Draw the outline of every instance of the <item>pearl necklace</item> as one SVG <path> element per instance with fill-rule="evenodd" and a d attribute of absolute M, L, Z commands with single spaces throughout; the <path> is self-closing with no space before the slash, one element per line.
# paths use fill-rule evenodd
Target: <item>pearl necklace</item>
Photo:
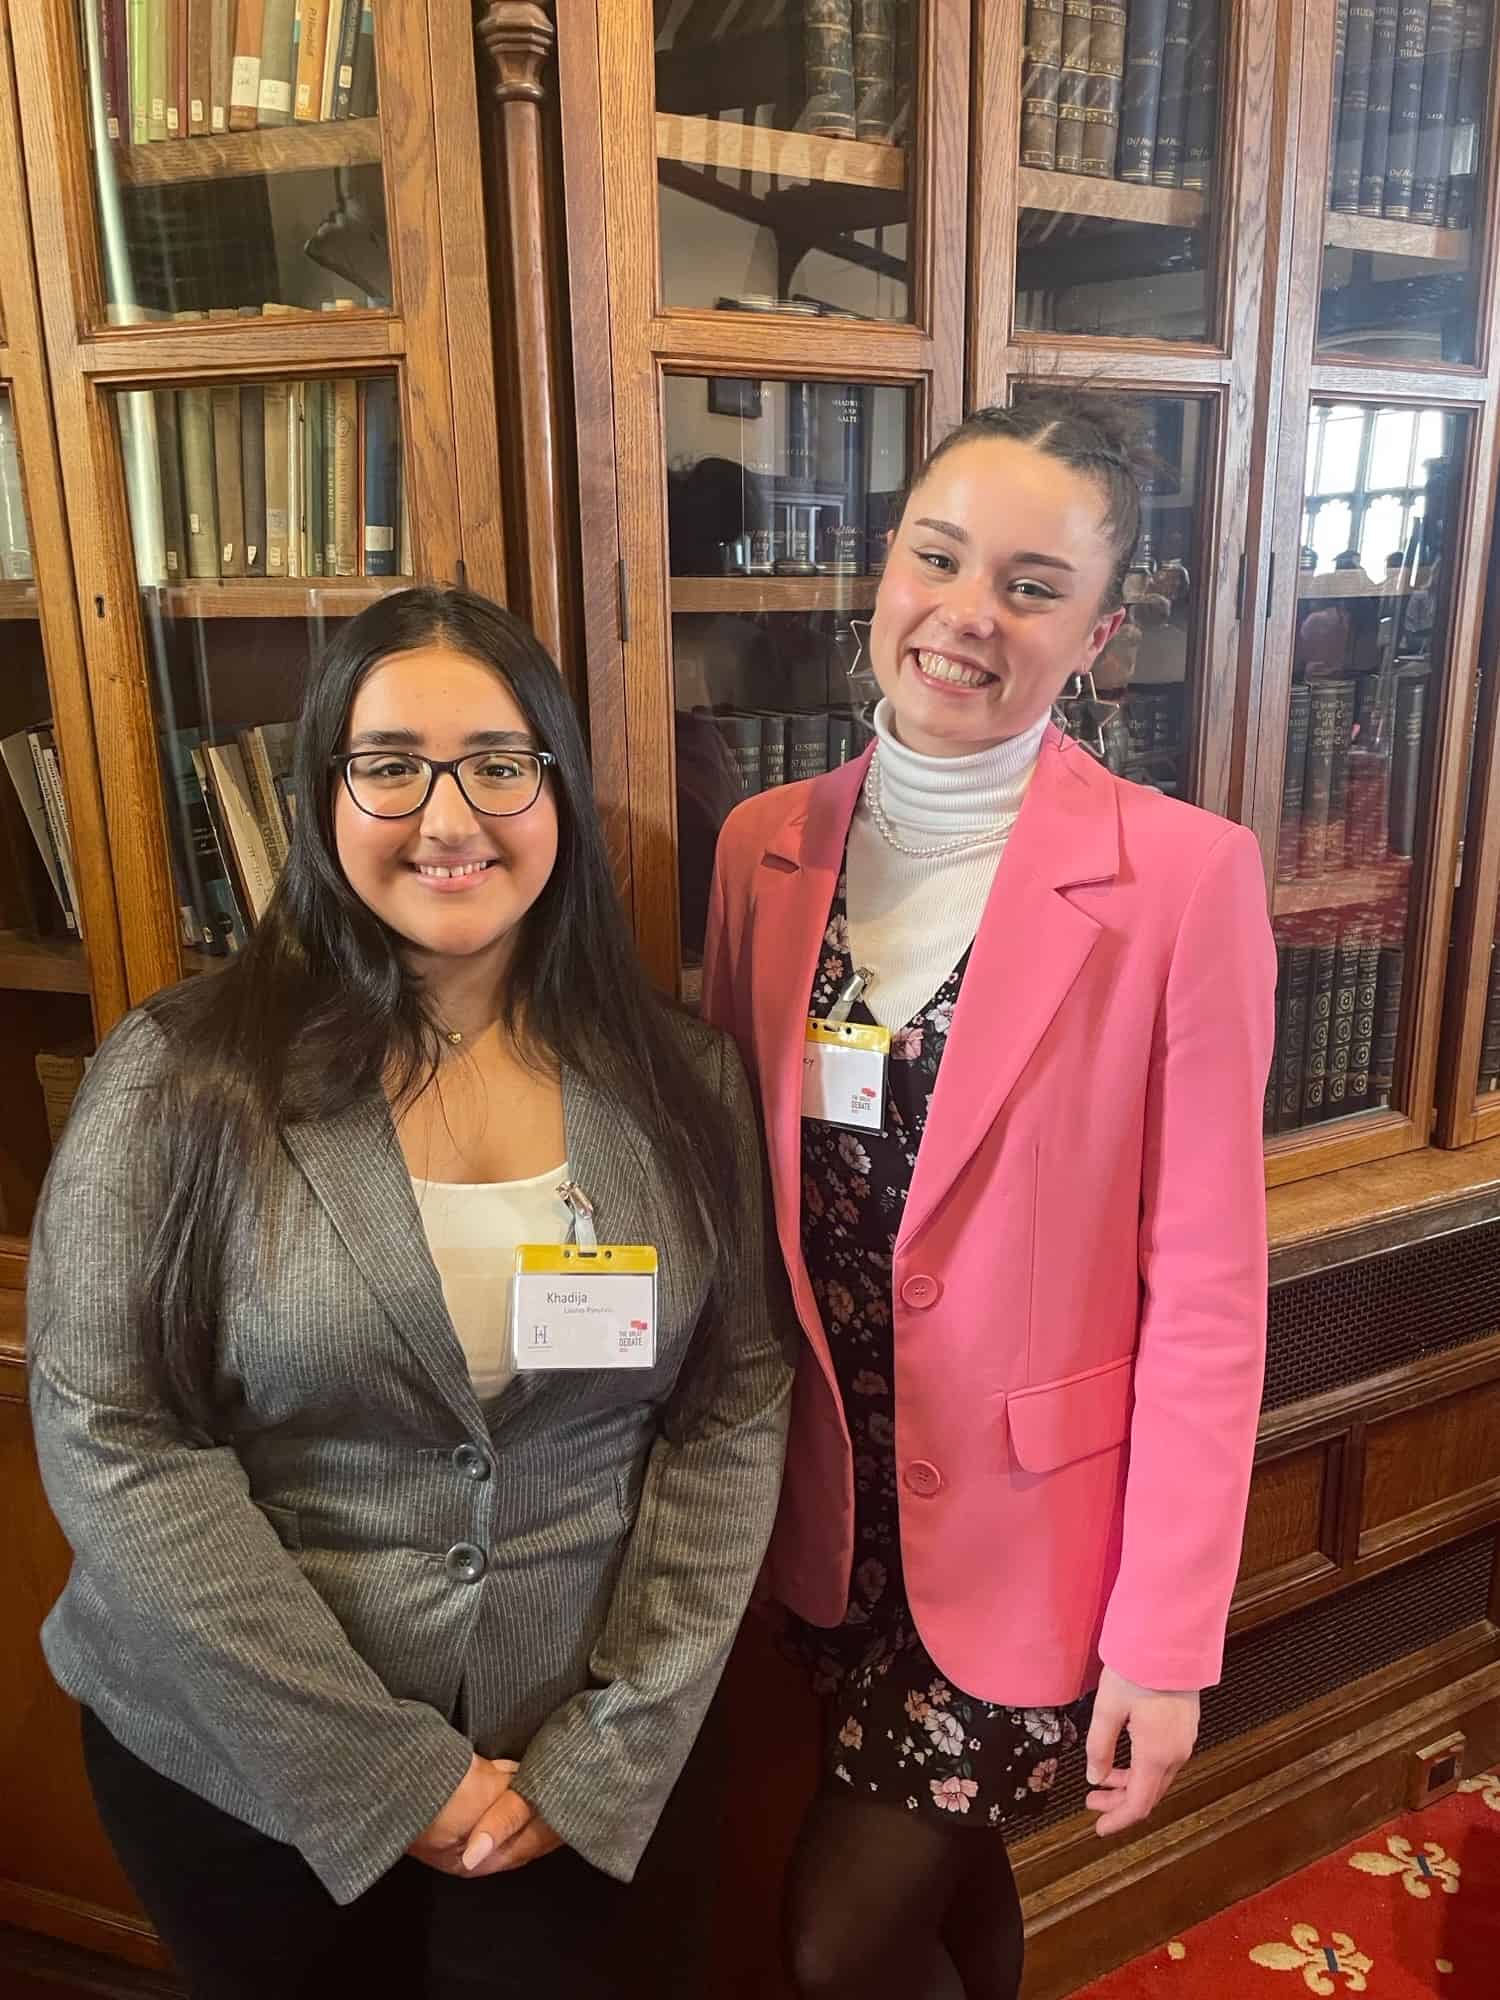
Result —
<path fill-rule="evenodd" d="M 880 792 L 879 762 L 878 755 L 870 763 L 862 789 L 862 796 L 873 823 L 886 843 L 897 852 L 916 858 L 934 858 L 978 846 L 1003 837 L 1008 833 L 1011 821 L 1007 820 L 976 834 L 967 834 L 930 846 L 914 846 L 899 838 L 883 808 Z"/>

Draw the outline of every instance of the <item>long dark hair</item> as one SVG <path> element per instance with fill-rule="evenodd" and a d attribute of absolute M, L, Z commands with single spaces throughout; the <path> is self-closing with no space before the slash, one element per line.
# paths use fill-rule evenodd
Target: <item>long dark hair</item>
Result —
<path fill-rule="evenodd" d="M 231 1228 L 250 1211 L 275 1238 L 266 1196 L 270 1158 L 285 1125 L 333 1117 L 385 1086 L 399 1108 L 431 1081 L 444 1045 L 419 983 L 403 959 L 402 941 L 349 887 L 336 856 L 330 760 L 344 749 L 351 707 L 364 678 L 387 657 L 441 643 L 491 668 L 507 685 L 540 747 L 551 752 L 559 850 L 549 881 L 521 923 L 504 999 L 505 1022 L 533 1061 L 572 1069 L 615 1101 L 643 1131 L 682 1221 L 715 1256 L 715 1282 L 738 1191 L 717 1100 L 697 1078 L 682 1027 L 643 977 L 612 881 L 577 717 L 555 665 L 531 631 L 507 611 L 472 593 L 423 586 L 384 597 L 341 628 L 314 670 L 300 715 L 294 763 L 297 809 L 290 853 L 272 901 L 244 950 L 223 974 L 176 987 L 147 1003 L 171 1041 L 174 1057 L 156 1105 L 170 1191 L 143 1272 L 142 1318 L 151 1378 L 166 1405 L 200 1430 L 215 1430 L 214 1363 Z"/>

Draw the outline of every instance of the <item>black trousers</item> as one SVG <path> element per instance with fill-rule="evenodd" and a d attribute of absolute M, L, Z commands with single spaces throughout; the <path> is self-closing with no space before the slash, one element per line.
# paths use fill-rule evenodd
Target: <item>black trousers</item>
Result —
<path fill-rule="evenodd" d="M 337 1906 L 297 1849 L 269 1837 L 151 1769 L 123 1747 L 87 1708 L 82 1712 L 85 1765 L 102 1824 L 133 1887 L 197 2000 L 328 2000 L 331 1995 L 386 1994 L 412 2000 L 532 2000 L 539 1994 L 567 1995 L 567 2000 L 619 2000 L 624 1991 L 621 1926 L 629 1892 L 566 1848 L 515 1871 L 473 1881 L 441 1874 L 406 1856 L 351 1905 Z"/>

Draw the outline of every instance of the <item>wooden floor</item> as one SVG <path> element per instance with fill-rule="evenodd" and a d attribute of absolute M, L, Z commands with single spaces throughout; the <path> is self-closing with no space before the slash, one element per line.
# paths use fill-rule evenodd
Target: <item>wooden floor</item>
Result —
<path fill-rule="evenodd" d="M 182 2000 L 186 1989 L 163 1974 L 148 1972 L 35 1934 L 0 1924 L 0 1994 L 7 2000 Z"/>

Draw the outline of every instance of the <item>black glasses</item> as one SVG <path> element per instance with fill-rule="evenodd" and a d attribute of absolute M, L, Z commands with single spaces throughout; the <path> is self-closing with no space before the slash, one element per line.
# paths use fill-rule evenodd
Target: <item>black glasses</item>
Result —
<path fill-rule="evenodd" d="M 379 750 L 336 755 L 330 762 L 342 772 L 348 792 L 358 808 L 370 816 L 393 819 L 410 816 L 425 808 L 439 775 L 451 773 L 468 805 L 476 812 L 490 816 L 513 816 L 527 811 L 539 796 L 545 770 L 557 762 L 554 754 L 544 751 L 487 749 L 453 760 L 435 760 L 407 751 Z"/>

